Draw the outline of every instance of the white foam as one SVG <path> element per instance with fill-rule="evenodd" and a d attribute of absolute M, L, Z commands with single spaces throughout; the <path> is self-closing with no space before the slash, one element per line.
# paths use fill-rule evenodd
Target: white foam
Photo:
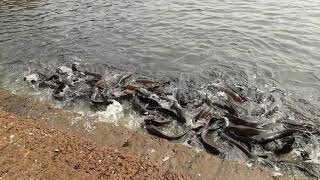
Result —
<path fill-rule="evenodd" d="M 123 106 L 117 101 L 116 100 L 112 100 L 112 104 L 109 105 L 105 111 L 99 111 L 94 114 L 98 116 L 98 120 L 104 122 L 115 123 L 115 125 L 118 125 L 119 118 L 120 119 L 124 117 L 123 109 L 124 110 Z"/>
<path fill-rule="evenodd" d="M 63 74 L 64 73 L 65 73 L 69 75 L 72 75 L 72 69 L 68 67 L 64 66 L 63 66 L 59 67 L 59 68 Z"/>
<path fill-rule="evenodd" d="M 253 165 L 253 163 L 252 162 L 248 162 L 246 163 L 247 167 L 251 168 Z"/>
<path fill-rule="evenodd" d="M 126 117 L 124 118 L 125 122 L 124 126 L 131 129 L 138 129 L 136 128 L 140 127 L 141 123 L 143 119 L 142 117 L 135 113 L 129 113 L 128 117 Z"/>
<path fill-rule="evenodd" d="M 34 73 L 36 74 L 31 74 L 24 77 L 26 79 L 24 80 L 30 83 L 33 82 L 31 81 L 38 82 L 40 78 L 38 74 Z"/>
<path fill-rule="evenodd" d="M 272 174 L 274 177 L 279 176 L 283 176 L 283 174 L 279 172 L 272 172 Z"/>
<path fill-rule="evenodd" d="M 319 144 L 315 144 L 314 147 L 311 147 L 309 156 L 310 160 L 305 161 L 307 162 L 310 162 L 318 164 L 320 164 L 320 149 Z"/>
<path fill-rule="evenodd" d="M 227 98 L 228 100 L 228 97 L 226 93 L 221 91 L 218 91 L 217 94 L 217 96 L 222 98 L 226 100 Z"/>

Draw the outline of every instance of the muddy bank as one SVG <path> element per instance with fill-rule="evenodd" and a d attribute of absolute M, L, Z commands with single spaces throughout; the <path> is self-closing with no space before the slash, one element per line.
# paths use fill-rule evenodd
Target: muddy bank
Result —
<path fill-rule="evenodd" d="M 179 174 L 170 172 L 166 169 L 147 160 L 143 159 L 123 153 L 120 153 L 117 149 L 104 147 L 100 147 L 91 141 L 81 137 L 56 130 L 34 120 L 26 120 L 10 113 L 2 113 L 0 115 L 0 165 L 0 177 L 7 179 L 25 178 L 46 179 L 150 179 L 189 179 Z"/>
<path fill-rule="evenodd" d="M 195 150 L 182 145 L 171 143 L 165 140 L 156 138 L 148 135 L 142 132 L 137 132 L 102 122 L 98 122 L 95 118 L 82 116 L 81 115 L 55 108 L 48 103 L 43 103 L 33 98 L 27 97 L 20 97 L 9 93 L 5 91 L 0 91 L 0 109 L 4 111 L 15 113 L 23 117 L 34 119 L 42 123 L 47 123 L 49 127 L 57 128 L 83 136 L 92 140 L 100 146 L 107 146 L 116 149 L 121 153 L 126 154 L 133 154 L 141 158 L 140 161 L 149 160 L 162 167 L 160 171 L 166 172 L 170 169 L 174 172 L 182 174 L 193 179 L 237 179 L 274 179 L 271 173 L 252 168 L 233 162 L 224 161 L 216 157 L 203 152 L 196 152 Z M 277 178 L 284 179 L 290 179 L 290 176 L 277 176 Z"/>

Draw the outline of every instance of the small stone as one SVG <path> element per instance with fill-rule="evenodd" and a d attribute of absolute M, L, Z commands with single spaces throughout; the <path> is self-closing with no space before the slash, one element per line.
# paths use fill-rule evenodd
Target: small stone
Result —
<path fill-rule="evenodd" d="M 10 143 L 13 143 L 13 140 L 15 136 L 14 135 L 10 135 Z"/>
<path fill-rule="evenodd" d="M 162 161 L 164 162 L 170 159 L 170 158 L 171 157 L 167 156 L 165 157 L 164 157 Z"/>

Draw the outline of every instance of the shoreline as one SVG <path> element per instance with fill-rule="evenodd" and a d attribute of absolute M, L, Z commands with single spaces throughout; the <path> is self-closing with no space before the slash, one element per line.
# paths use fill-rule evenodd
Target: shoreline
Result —
<path fill-rule="evenodd" d="M 76 113 L 66 111 L 53 107 L 50 103 L 40 102 L 30 97 L 26 97 L 14 95 L 6 91 L 0 90 L 0 110 L 15 114 L 23 118 L 32 119 L 37 119 L 31 122 L 32 126 L 43 123 L 49 128 L 57 129 L 63 133 L 67 132 L 80 138 L 88 139 L 99 147 L 105 147 L 113 149 L 125 155 L 131 154 L 141 161 L 149 161 L 159 166 L 162 172 L 172 172 L 172 177 L 199 179 L 279 179 L 292 179 L 287 176 L 278 176 L 274 177 L 271 173 L 254 168 L 250 168 L 237 162 L 227 161 L 218 158 L 205 152 L 197 152 L 193 149 L 180 144 L 171 143 L 165 140 L 154 137 L 142 132 L 135 131 L 111 124 L 95 121 L 95 118 L 82 116 Z M 88 132 L 87 123 L 92 121 L 91 128 Z M 70 155 L 75 155 L 72 150 Z M 86 161 L 82 162 L 91 164 Z M 65 141 L 71 141 L 69 139 Z"/>
<path fill-rule="evenodd" d="M 45 179 L 138 179 L 156 178 L 165 179 L 189 179 L 178 173 L 174 173 L 152 162 L 145 160 L 133 155 L 121 153 L 117 149 L 101 146 L 97 146 L 94 142 L 82 137 L 50 128 L 45 124 L 30 120 L 24 119 L 10 113 L 0 112 L 0 151 L 1 155 L 0 162 L 0 177 L 4 179 L 28 178 Z"/>

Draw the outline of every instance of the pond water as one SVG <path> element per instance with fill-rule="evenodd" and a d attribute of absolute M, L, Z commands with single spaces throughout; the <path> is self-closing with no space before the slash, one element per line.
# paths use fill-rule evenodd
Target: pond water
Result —
<path fill-rule="evenodd" d="M 139 71 L 160 72 L 193 72 L 210 66 L 231 65 L 241 66 L 249 73 L 259 70 L 263 78 L 270 79 L 282 87 L 303 93 L 307 96 L 318 95 L 320 87 L 320 2 L 316 0 L 301 1 L 297 0 L 270 1 L 256 0 L 245 1 L 215 0 L 196 1 L 192 0 L 156 1 L 149 2 L 137 0 L 129 1 L 122 0 L 118 1 L 92 0 L 83 1 L 79 0 L 2 0 L 0 4 L 0 62 L 8 74 L 20 72 L 23 67 L 28 67 L 35 61 L 42 63 L 58 63 L 69 62 L 76 57 L 90 64 L 119 64 L 134 68 Z"/>

